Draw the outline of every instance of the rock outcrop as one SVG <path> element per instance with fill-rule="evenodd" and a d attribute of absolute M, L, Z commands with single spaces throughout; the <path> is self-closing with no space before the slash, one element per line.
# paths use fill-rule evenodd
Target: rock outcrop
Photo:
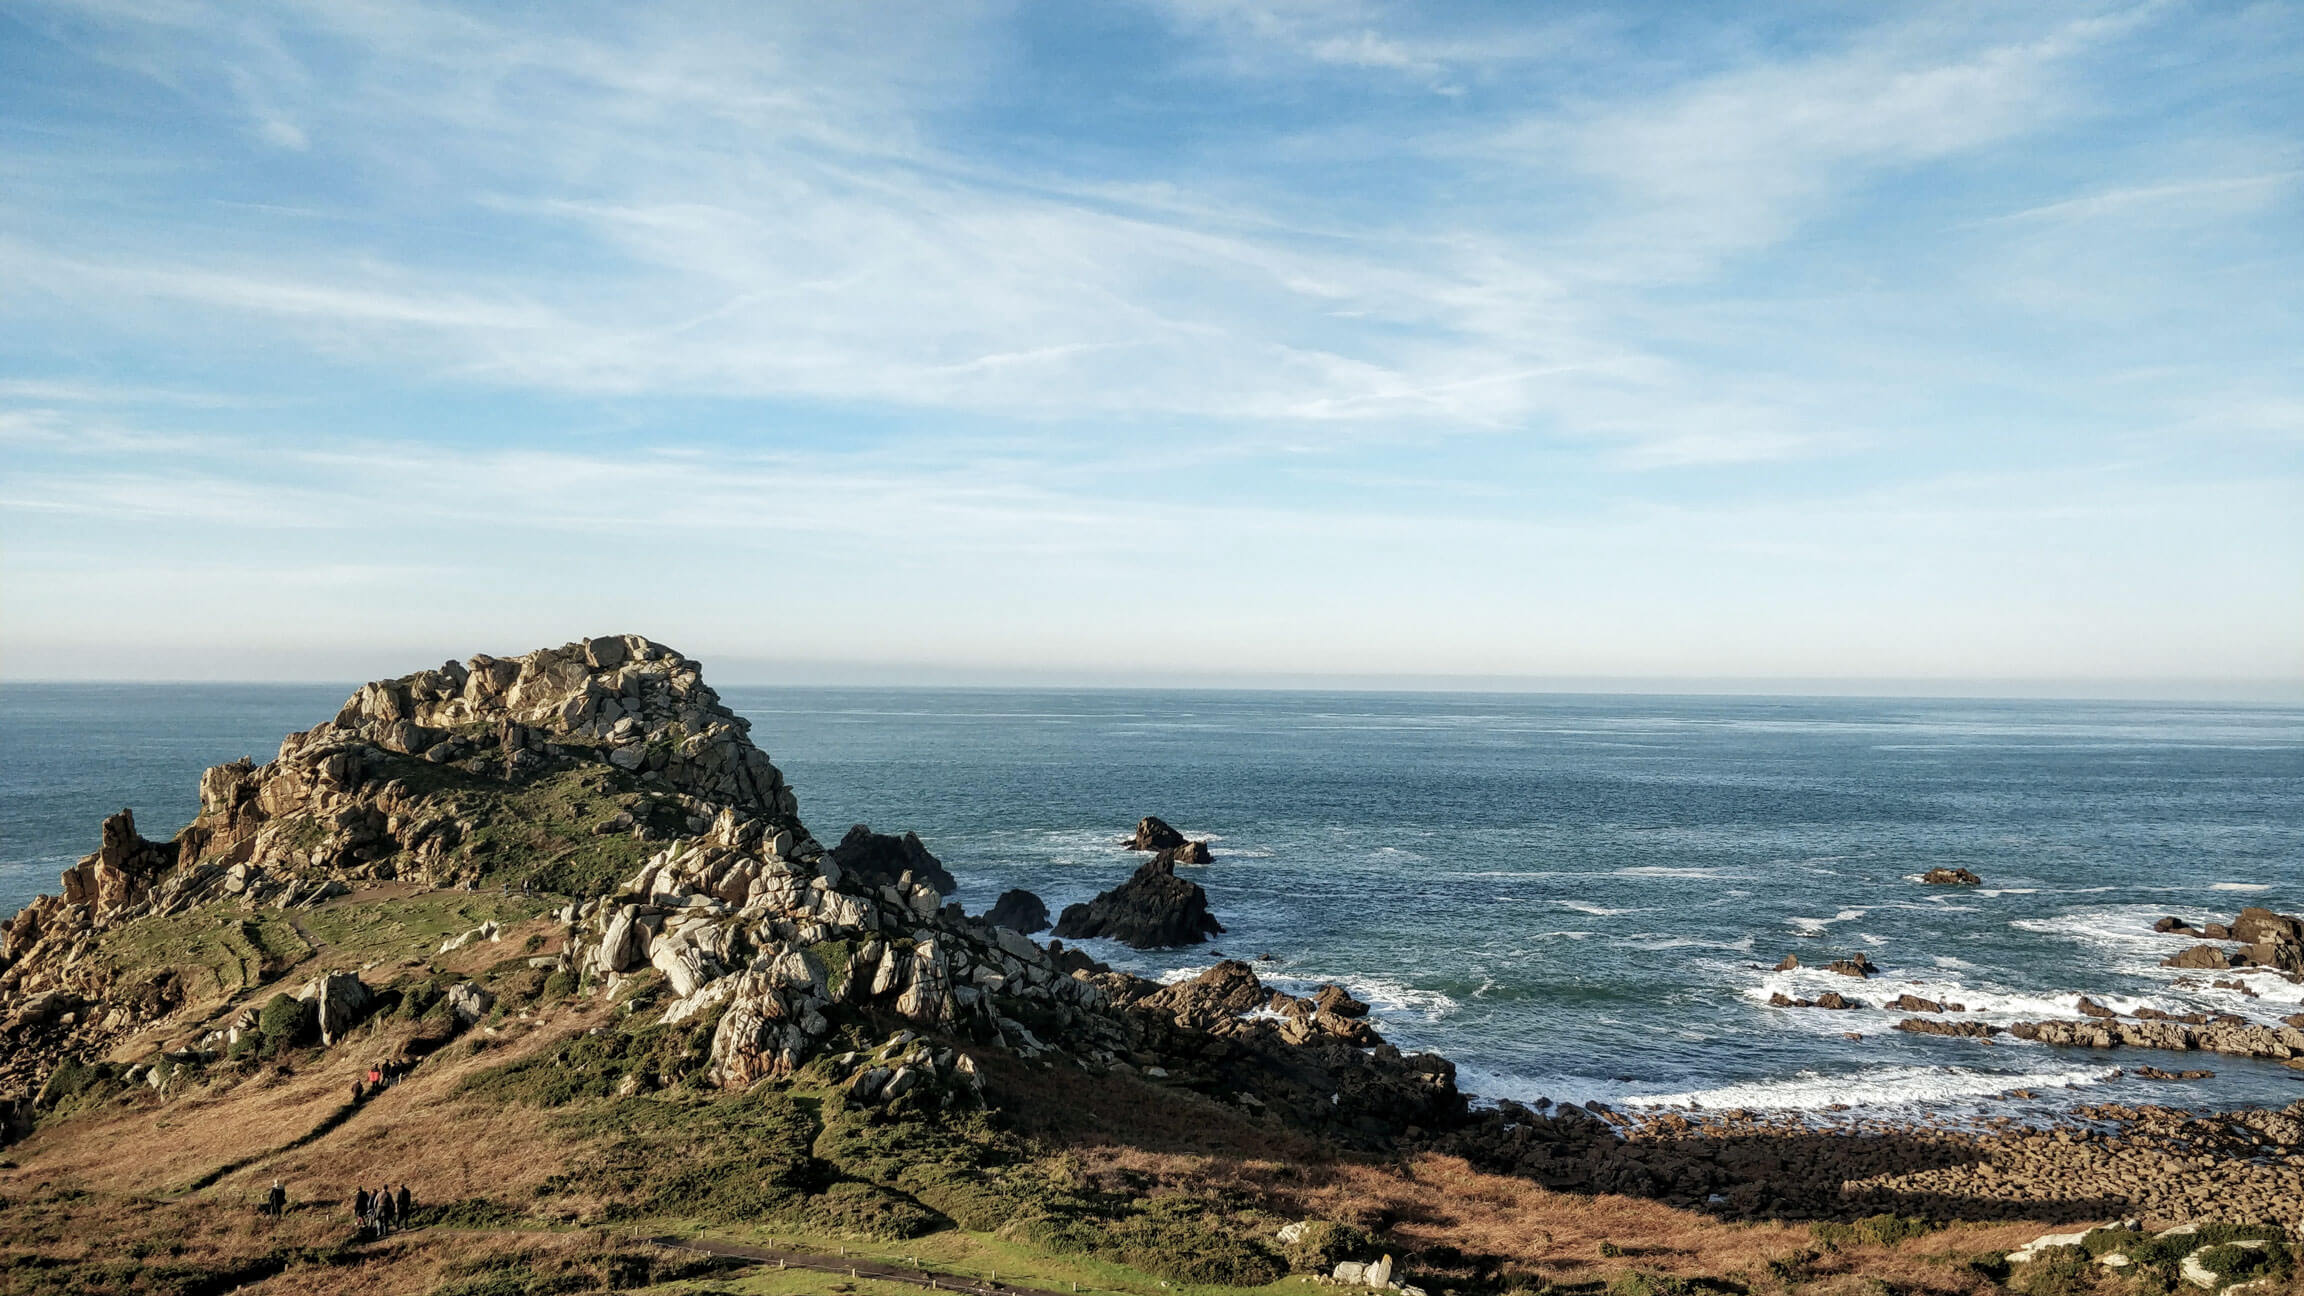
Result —
<path fill-rule="evenodd" d="M 1186 840 L 1181 833 L 1164 820 L 1156 816 L 1145 816 L 1139 823 L 1131 836 L 1122 842 L 1126 849 L 1157 852 L 1182 845 Z"/>
<path fill-rule="evenodd" d="M 1949 885 L 1972 886 L 1980 885 L 1982 880 L 1979 875 L 1965 868 L 1936 867 L 1929 870 L 1922 876 L 1922 882 L 1931 885 Z"/>
<path fill-rule="evenodd" d="M 1205 865 L 1210 863 L 1212 858 L 1205 842 L 1187 840 L 1183 844 L 1163 849 L 1156 855 L 1157 859 L 1167 862 L 1172 867 L 1178 865 Z"/>
<path fill-rule="evenodd" d="M 1109 938 L 1142 949 L 1167 948 L 1198 943 L 1225 930 L 1209 912 L 1204 889 L 1175 875 L 1173 864 L 1157 857 L 1140 867 L 1128 881 L 1086 902 L 1065 907 L 1054 933 L 1065 939 Z"/>
<path fill-rule="evenodd" d="M 2179 917 L 2164 917 L 2154 924 L 2154 932 L 2200 938 L 2202 942 L 2164 960 L 2162 966 L 2198 970 L 2263 969 L 2280 973 L 2292 980 L 2304 980 L 2304 919 L 2258 906 L 2243 909 L 2230 925 L 2212 922 L 2196 927 Z M 2242 948 L 2232 949 L 2207 942 L 2235 942 Z"/>
<path fill-rule="evenodd" d="M 987 922 L 1027 936 L 1050 928 L 1050 916 L 1045 902 L 1028 890 L 1012 889 L 1001 894 L 984 916 Z"/>
<path fill-rule="evenodd" d="M 355 973 L 335 973 L 316 978 L 303 987 L 295 997 L 309 1005 L 323 1043 L 334 1044 L 347 1031 L 365 1017 L 374 1003 L 375 996 L 369 987 Z"/>
<path fill-rule="evenodd" d="M 875 833 L 866 825 L 854 825 L 830 853 L 833 861 L 843 872 L 854 874 L 872 886 L 897 884 L 905 875 L 935 888 L 941 894 L 950 895 L 958 890 L 958 884 L 937 857 L 928 852 L 916 834 L 909 831 L 899 836 Z"/>

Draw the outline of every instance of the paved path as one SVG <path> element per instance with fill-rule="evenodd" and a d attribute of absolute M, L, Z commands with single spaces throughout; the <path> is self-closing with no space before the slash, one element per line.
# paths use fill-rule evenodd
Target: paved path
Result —
<path fill-rule="evenodd" d="M 975 1296 L 1070 1296 L 1052 1290 L 981 1281 L 973 1278 L 939 1274 L 926 1270 L 899 1267 L 860 1258 L 812 1254 L 746 1246 L 719 1241 L 658 1238 L 650 1240 L 660 1246 L 841 1275 L 903 1283 L 927 1289 L 965 1293 Z"/>

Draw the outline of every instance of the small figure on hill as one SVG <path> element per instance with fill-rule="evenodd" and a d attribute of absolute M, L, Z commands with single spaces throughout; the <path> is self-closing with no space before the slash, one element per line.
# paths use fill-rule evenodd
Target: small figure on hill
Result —
<path fill-rule="evenodd" d="M 380 1188 L 377 1194 L 377 1212 L 381 1227 L 381 1235 L 388 1235 L 398 1222 L 395 1199 L 388 1185 Z"/>
<path fill-rule="evenodd" d="M 366 1095 L 362 1080 L 356 1077 L 351 1086 L 351 1101 L 355 1104 L 360 1103 Z"/>
<path fill-rule="evenodd" d="M 371 1195 L 365 1186 L 357 1187 L 353 1203 L 353 1211 L 356 1221 L 365 1226 L 371 1211 Z"/>
<path fill-rule="evenodd" d="M 396 1197 L 396 1213 L 404 1227 L 409 1218 L 413 1207 L 412 1192 L 404 1182 L 398 1190 Z"/>
<path fill-rule="evenodd" d="M 267 1193 L 263 1213 L 276 1218 L 284 1214 L 286 1199 L 285 1189 L 280 1180 L 274 1179 Z"/>

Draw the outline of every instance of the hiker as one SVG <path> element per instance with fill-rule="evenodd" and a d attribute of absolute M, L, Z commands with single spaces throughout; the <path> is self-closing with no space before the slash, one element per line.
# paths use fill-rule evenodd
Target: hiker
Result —
<path fill-rule="evenodd" d="M 285 1189 L 276 1177 L 268 1191 L 265 1204 L 264 1213 L 276 1218 L 284 1215 L 286 1196 Z"/>
<path fill-rule="evenodd" d="M 357 1188 L 353 1203 L 353 1210 L 356 1223 L 359 1227 L 363 1236 L 369 1231 L 372 1206 L 371 1196 L 368 1190 L 363 1186 Z"/>
<path fill-rule="evenodd" d="M 404 1182 L 398 1189 L 396 1201 L 396 1214 L 405 1228 L 412 1210 L 412 1195 L 408 1186 Z"/>
<path fill-rule="evenodd" d="M 388 1236 L 397 1222 L 394 1199 L 388 1185 L 379 1189 L 376 1199 L 378 1216 L 380 1225 L 380 1236 Z"/>
<path fill-rule="evenodd" d="M 364 1084 L 357 1076 L 352 1083 L 351 1090 L 351 1100 L 353 1104 L 359 1104 L 365 1096 Z"/>
<path fill-rule="evenodd" d="M 383 1080 L 381 1063 L 373 1063 L 367 1075 L 368 1083 L 372 1089 L 381 1089 Z"/>

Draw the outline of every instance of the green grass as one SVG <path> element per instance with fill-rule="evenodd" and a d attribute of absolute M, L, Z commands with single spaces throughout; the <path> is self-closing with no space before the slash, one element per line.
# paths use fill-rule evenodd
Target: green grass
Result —
<path fill-rule="evenodd" d="M 98 957 L 119 975 L 149 974 L 172 969 L 182 978 L 188 997 L 234 993 L 265 981 L 310 955 L 311 949 L 284 914 L 232 899 L 173 915 L 149 916 L 106 929 L 99 938 Z"/>
<path fill-rule="evenodd" d="M 451 855 L 473 863 L 483 883 L 531 883 L 544 892 L 588 896 L 606 894 L 634 872 L 661 844 L 636 840 L 627 830 L 596 835 L 594 829 L 621 813 L 660 820 L 665 828 L 683 831 L 674 812 L 652 800 L 638 777 L 602 764 L 553 772 L 530 782 L 509 784 L 411 758 L 393 758 L 385 772 L 438 799 L 474 827 Z M 605 780 L 608 792 L 595 790 Z"/>
<path fill-rule="evenodd" d="M 550 911 L 555 906 L 549 896 L 445 891 L 419 894 L 400 899 L 334 903 L 297 915 L 307 931 L 326 947 L 331 958 L 347 958 L 364 962 L 379 959 L 432 956 L 442 942 L 491 920 L 507 926 Z"/>

